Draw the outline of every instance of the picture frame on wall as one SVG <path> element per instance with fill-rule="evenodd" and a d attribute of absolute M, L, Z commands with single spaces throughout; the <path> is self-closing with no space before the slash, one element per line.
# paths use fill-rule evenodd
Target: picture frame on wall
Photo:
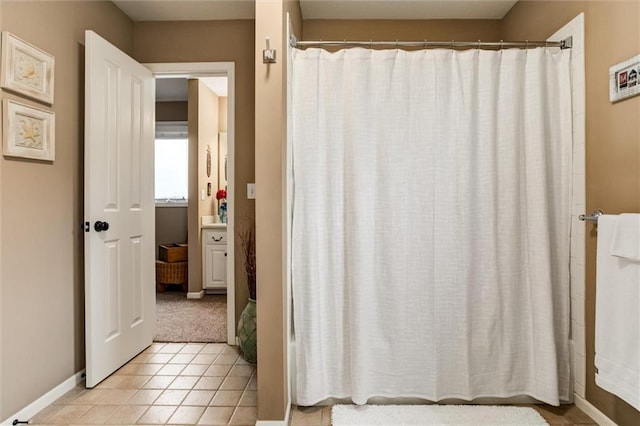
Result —
<path fill-rule="evenodd" d="M 55 157 L 55 113 L 46 110 L 29 106 L 12 100 L 5 99 L 2 105 L 3 115 L 3 155 L 11 157 L 18 157 L 48 161 L 54 161 Z"/>
<path fill-rule="evenodd" d="M 54 88 L 55 58 L 46 52 L 8 32 L 4 31 L 2 35 L 2 64 L 0 72 L 0 87 L 13 92 L 50 105 L 54 103 Z"/>
<path fill-rule="evenodd" d="M 609 69 L 610 77 L 609 76 L 610 84 L 610 102 L 614 103 L 628 98 L 640 94 L 640 54 L 634 57 L 615 65 Z"/>

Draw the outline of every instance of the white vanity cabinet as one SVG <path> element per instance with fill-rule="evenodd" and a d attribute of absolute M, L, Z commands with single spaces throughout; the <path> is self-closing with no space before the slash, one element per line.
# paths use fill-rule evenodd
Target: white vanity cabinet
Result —
<path fill-rule="evenodd" d="M 216 290 L 216 292 L 226 292 L 227 286 L 227 273 L 226 269 L 227 265 L 227 233 L 226 228 L 215 228 L 211 229 L 207 228 L 202 229 L 203 283 L 203 290 Z"/>

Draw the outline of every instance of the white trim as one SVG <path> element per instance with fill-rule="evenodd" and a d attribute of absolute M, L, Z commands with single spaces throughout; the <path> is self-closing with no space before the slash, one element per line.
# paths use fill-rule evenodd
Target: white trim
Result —
<path fill-rule="evenodd" d="M 59 398 L 85 380 L 84 378 L 85 370 L 83 369 L 67 379 L 48 392 L 1 423 L 3 425 L 11 425 L 14 419 L 17 419 L 22 421 L 29 420 L 34 416 L 57 400 Z"/>
<path fill-rule="evenodd" d="M 153 74 L 157 78 L 193 78 L 219 76 L 226 76 L 228 80 L 227 122 L 228 167 L 227 192 L 228 210 L 227 233 L 229 237 L 227 243 L 227 342 L 232 345 L 236 340 L 235 297 L 235 219 L 234 215 L 235 209 L 235 85 L 235 62 L 186 62 L 184 63 L 148 63 L 144 64 Z M 201 297 L 204 295 L 204 290 Z"/>
<path fill-rule="evenodd" d="M 598 425 L 603 426 L 617 426 L 615 422 L 614 422 L 603 413 L 601 411 L 579 395 L 574 393 L 575 402 L 575 406 L 582 410 L 586 414 L 594 420 Z"/>
<path fill-rule="evenodd" d="M 206 291 L 202 290 L 198 292 L 188 292 L 187 295 L 187 299 L 202 299 L 204 296 L 205 292 Z"/>

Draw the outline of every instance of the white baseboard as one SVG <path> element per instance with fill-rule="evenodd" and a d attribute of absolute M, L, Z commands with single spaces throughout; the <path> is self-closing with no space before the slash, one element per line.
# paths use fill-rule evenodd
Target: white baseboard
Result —
<path fill-rule="evenodd" d="M 198 292 L 188 292 L 187 295 L 187 299 L 200 299 L 204 297 L 205 292 L 206 291 L 202 290 Z"/>
<path fill-rule="evenodd" d="M 16 419 L 23 421 L 29 420 L 42 410 L 53 403 L 59 398 L 85 380 L 83 376 L 86 371 L 83 369 L 55 387 L 45 394 L 2 422 L 1 425 L 12 425 L 12 422 Z"/>
<path fill-rule="evenodd" d="M 575 401 L 575 405 L 595 421 L 598 425 L 603 426 L 617 426 L 615 422 L 614 422 L 598 409 L 578 394 L 574 394 Z"/>

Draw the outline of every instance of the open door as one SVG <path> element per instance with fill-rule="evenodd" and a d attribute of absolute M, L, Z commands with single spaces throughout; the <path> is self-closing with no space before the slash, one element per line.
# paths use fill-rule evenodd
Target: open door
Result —
<path fill-rule="evenodd" d="M 86 31 L 85 106 L 85 174 L 84 180 L 85 242 L 85 318 L 86 340 L 86 386 L 92 388 L 152 343 L 155 328 L 154 211 L 153 150 L 155 85 L 151 72 L 92 31 Z"/>

